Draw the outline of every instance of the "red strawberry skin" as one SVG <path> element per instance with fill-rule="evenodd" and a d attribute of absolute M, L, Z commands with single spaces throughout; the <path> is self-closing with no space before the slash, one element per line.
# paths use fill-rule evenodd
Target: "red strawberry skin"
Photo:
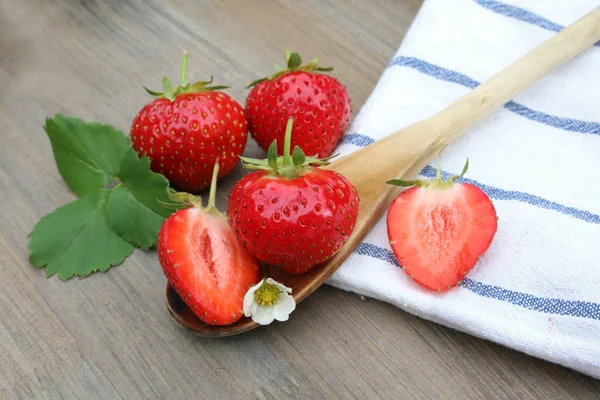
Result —
<path fill-rule="evenodd" d="M 247 124 L 243 109 L 236 101 L 226 94 L 221 92 L 206 91 L 195 93 L 186 93 L 177 96 L 174 101 L 164 98 L 157 99 L 144 106 L 135 117 L 132 123 L 130 136 L 133 147 L 140 156 L 145 154 L 151 159 L 151 170 L 163 174 L 175 188 L 181 191 L 196 192 L 209 187 L 213 166 L 218 156 L 221 165 L 219 179 L 231 172 L 239 160 L 238 156 L 242 154 L 245 149 L 247 141 Z"/>
<path fill-rule="evenodd" d="M 286 123 L 289 117 L 294 117 L 294 136 L 291 144 L 293 149 L 298 144 L 307 155 L 323 158 L 331 155 L 348 126 L 352 113 L 351 101 L 346 89 L 337 79 L 327 75 L 303 71 L 293 71 L 274 79 L 258 83 L 250 92 L 246 100 L 245 109 L 250 133 L 262 149 L 266 151 L 273 141 L 277 138 L 278 154 L 282 154 Z"/>
<path fill-rule="evenodd" d="M 476 186 L 470 184 L 460 183 L 448 188 L 423 187 L 415 186 L 400 193 L 390 206 L 386 217 L 387 231 L 392 250 L 403 269 L 415 282 L 428 289 L 436 291 L 446 291 L 457 285 L 475 265 L 480 256 L 484 254 L 491 244 L 497 230 L 497 216 L 495 208 L 487 195 Z"/>
<path fill-rule="evenodd" d="M 212 325 L 225 325 L 233 323 L 243 317 L 243 298 L 248 289 L 261 280 L 260 264 L 243 246 L 229 225 L 225 217 L 208 213 L 199 208 L 191 207 L 176 212 L 165 221 L 159 232 L 158 245 L 158 255 L 161 266 L 170 284 L 200 320 Z"/>
<path fill-rule="evenodd" d="M 229 222 L 250 252 L 260 260 L 267 264 L 280 266 L 287 272 L 293 274 L 302 274 L 332 257 L 343 245 L 354 228 L 359 211 L 359 198 L 357 192 L 347 179 L 334 171 L 315 168 L 296 178 L 273 178 L 265 171 L 258 171 L 248 174 L 236 184 L 230 194 L 228 208 Z"/>

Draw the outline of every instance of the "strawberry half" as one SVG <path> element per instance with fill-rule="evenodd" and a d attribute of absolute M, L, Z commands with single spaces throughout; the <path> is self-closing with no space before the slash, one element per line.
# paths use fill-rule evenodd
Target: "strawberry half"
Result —
<path fill-rule="evenodd" d="M 446 291 L 458 284 L 475 265 L 480 256 L 486 252 L 492 241 L 497 230 L 497 216 L 496 211 L 489 197 L 475 185 L 464 183 L 455 183 L 456 179 L 462 177 L 468 168 L 468 160 L 461 174 L 442 181 L 439 165 L 436 177 L 431 180 L 416 180 L 412 181 L 392 180 L 387 183 L 399 186 L 410 187 L 399 194 L 389 208 L 386 219 L 388 236 L 392 250 L 403 269 L 415 282 L 428 289 L 436 291 Z"/>
<path fill-rule="evenodd" d="M 183 300 L 202 321 L 212 325 L 225 325 L 233 323 L 243 317 L 243 298 L 249 288 L 259 282 L 261 275 L 259 262 L 245 249 L 228 223 L 226 217 L 215 208 L 216 182 L 220 165 L 216 162 L 214 169 L 207 208 L 203 208 L 201 199 L 186 193 L 170 194 L 171 198 L 179 203 L 172 206 L 179 207 L 180 203 L 189 206 L 174 213 L 164 222 L 159 232 L 158 243 L 158 254 L 160 263 L 169 282 Z"/>

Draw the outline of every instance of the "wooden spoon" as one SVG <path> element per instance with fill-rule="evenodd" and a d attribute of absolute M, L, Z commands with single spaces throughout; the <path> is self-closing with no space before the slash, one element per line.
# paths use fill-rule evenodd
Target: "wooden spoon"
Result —
<path fill-rule="evenodd" d="M 449 144 L 474 124 L 480 121 L 524 89 L 548 73 L 571 59 L 600 40 L 600 6 L 587 15 L 555 35 L 433 117 L 419 122 L 337 160 L 326 167 L 337 171 L 348 178 L 356 187 L 360 196 L 360 211 L 354 232 L 336 255 L 326 263 L 314 268 L 308 273 L 297 276 L 289 275 L 274 267 L 268 270 L 269 276 L 291 288 L 295 299 L 298 304 L 326 281 L 352 252 L 382 215 L 393 199 L 401 189 L 385 184 L 387 180 L 395 178 L 412 179 L 427 165 L 443 146 Z M 259 326 L 249 318 L 243 318 L 234 324 L 225 326 L 213 326 L 202 323 L 167 283 L 166 301 L 169 311 L 179 324 L 203 336 L 228 336 L 248 331 Z"/>

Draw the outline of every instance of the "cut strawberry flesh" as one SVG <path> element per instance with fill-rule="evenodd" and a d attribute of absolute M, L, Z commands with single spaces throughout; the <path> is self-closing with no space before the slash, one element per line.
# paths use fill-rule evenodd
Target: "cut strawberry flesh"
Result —
<path fill-rule="evenodd" d="M 495 209 L 486 194 L 475 186 L 467 184 L 457 184 L 448 188 L 433 188 L 413 187 L 402 192 L 394 201 L 390 207 L 387 217 L 388 234 L 393 252 L 406 273 L 427 289 L 444 291 L 456 285 L 473 267 L 479 258 L 489 247 L 497 229 L 497 221 Z"/>
<path fill-rule="evenodd" d="M 238 319 L 242 312 L 243 297 L 249 288 L 260 280 L 260 267 L 257 260 L 242 246 L 234 232 L 222 216 L 207 213 L 200 209 L 191 207 L 178 212 L 166 223 L 161 231 L 162 238 L 159 254 L 166 276 L 180 296 L 201 319 L 214 324 L 228 324 Z"/>

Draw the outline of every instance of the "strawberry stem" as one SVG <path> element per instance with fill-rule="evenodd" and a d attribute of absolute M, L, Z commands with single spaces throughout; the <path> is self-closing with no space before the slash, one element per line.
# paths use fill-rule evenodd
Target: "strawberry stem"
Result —
<path fill-rule="evenodd" d="M 275 176 L 281 176 L 292 179 L 299 177 L 301 173 L 311 168 L 311 165 L 329 165 L 329 160 L 337 156 L 337 154 L 321 159 L 311 156 L 307 157 L 299 146 L 295 146 L 293 153 L 290 152 L 293 122 L 293 117 L 290 117 L 287 122 L 286 127 L 283 152 L 282 156 L 277 157 L 277 143 L 275 139 L 269 147 L 267 154 L 267 159 L 258 159 L 243 157 L 239 156 L 245 169 L 264 170 Z"/>
<path fill-rule="evenodd" d="M 247 88 L 253 87 L 259 83 L 270 80 L 273 80 L 291 72 L 298 71 L 304 71 L 312 73 L 321 72 L 328 72 L 334 69 L 331 67 L 322 67 L 318 66 L 318 58 L 313 59 L 308 63 L 302 66 L 302 60 L 300 56 L 297 52 L 293 52 L 287 49 L 285 53 L 286 65 L 286 70 L 277 65 L 274 65 L 275 73 L 270 76 L 255 80 L 248 85 Z"/>
<path fill-rule="evenodd" d="M 188 56 L 188 52 L 185 50 L 183 50 L 183 57 L 181 69 L 181 76 L 180 85 L 185 87 L 187 83 L 186 78 L 187 80 L 187 72 Z"/>
<path fill-rule="evenodd" d="M 439 151 L 438 156 L 438 162 L 436 172 L 436 176 L 435 180 L 439 182 L 441 182 L 442 175 L 441 174 L 441 156 L 443 151 L 447 146 L 448 145 L 444 145 Z"/>
<path fill-rule="evenodd" d="M 291 138 L 293 122 L 293 117 L 290 117 L 287 122 L 284 140 L 283 157 L 282 163 L 284 168 L 293 166 L 292 159 L 290 155 L 291 145 Z"/>
<path fill-rule="evenodd" d="M 438 159 L 438 163 L 436 171 L 436 175 L 435 180 L 437 181 L 441 181 L 441 160 Z"/>
<path fill-rule="evenodd" d="M 215 162 L 211 183 L 209 194 L 208 205 L 207 203 L 206 211 L 208 211 L 212 209 L 216 209 L 215 201 L 216 197 L 217 181 L 219 170 L 219 159 L 217 158 Z"/>

